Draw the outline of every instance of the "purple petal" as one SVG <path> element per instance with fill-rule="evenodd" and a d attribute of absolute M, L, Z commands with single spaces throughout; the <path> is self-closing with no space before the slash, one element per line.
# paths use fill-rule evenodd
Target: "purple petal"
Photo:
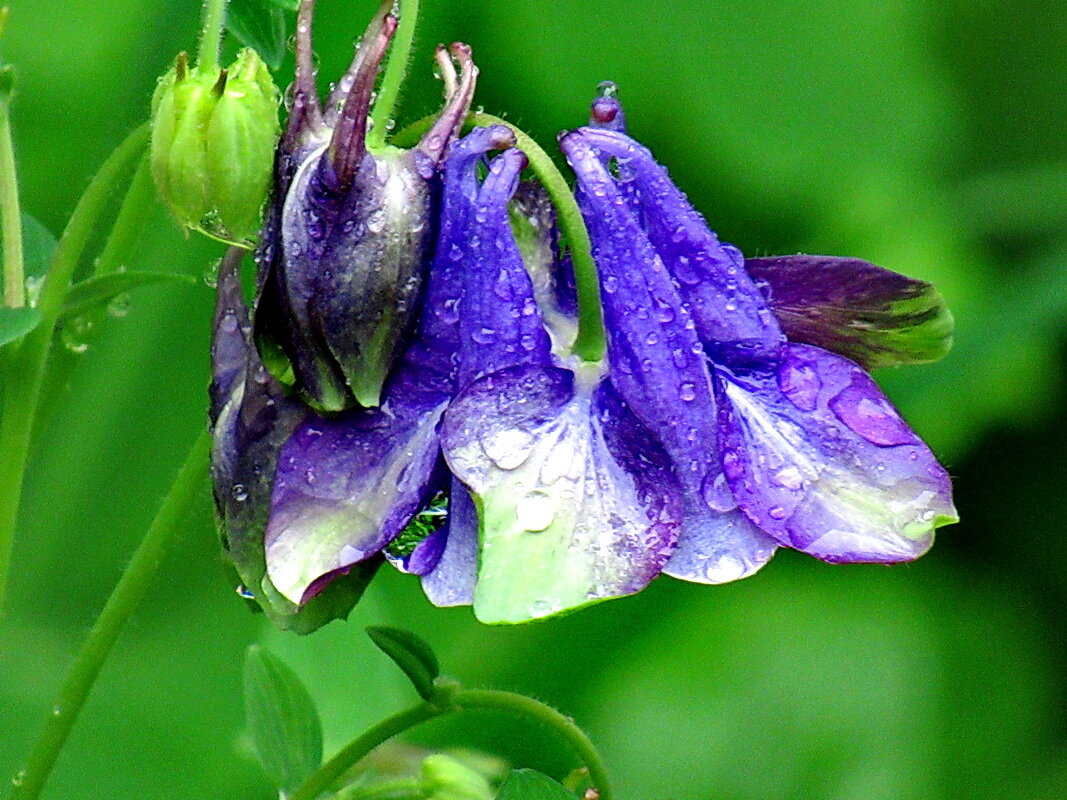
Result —
<path fill-rule="evenodd" d="M 443 550 L 433 569 L 424 575 L 422 583 L 424 591 L 431 602 L 442 608 L 473 604 L 478 564 L 478 519 L 476 507 L 467 490 L 458 480 L 453 478 L 449 501 L 449 516 L 447 524 L 439 533 L 444 535 L 445 539 Z"/>
<path fill-rule="evenodd" d="M 687 497 L 685 526 L 669 571 L 676 577 L 704 582 L 718 582 L 750 575 L 771 557 L 775 544 L 745 519 L 732 502 L 716 508 L 701 501 L 703 487 L 721 478 L 721 465 L 717 448 L 718 424 L 708 363 L 691 318 L 670 277 L 634 215 L 632 208 L 597 154 L 580 135 L 570 134 L 560 142 L 578 178 L 580 204 L 589 228 L 602 287 L 602 301 L 607 332 L 611 383 L 664 445 Z"/>
<path fill-rule="evenodd" d="M 508 211 L 508 204 L 517 186 L 519 173 L 526 163 L 526 157 L 518 150 L 506 150 L 490 162 L 489 171 L 468 216 L 469 226 L 465 232 L 463 292 L 460 308 L 459 334 L 460 340 L 458 378 L 461 387 L 478 377 L 518 364 L 547 364 L 550 359 L 550 344 L 533 293 L 533 287 L 512 232 Z"/>
<path fill-rule="evenodd" d="M 683 298 L 691 309 L 700 337 L 709 346 L 727 342 L 732 356 L 746 355 L 759 358 L 774 354 L 784 338 L 757 287 L 692 206 L 647 149 L 623 134 L 609 130 L 585 128 L 570 134 L 582 136 L 592 147 L 619 160 L 632 174 L 649 239 L 668 270 L 677 282 Z"/>
<path fill-rule="evenodd" d="M 927 447 L 903 421 L 870 377 L 854 363 L 818 348 L 791 344 L 777 369 L 736 375 L 723 370 L 718 377 L 724 472 L 736 499 L 751 520 L 780 542 L 831 562 L 896 562 L 914 559 L 930 548 L 935 527 L 956 521 L 949 478 Z"/>
<path fill-rule="evenodd" d="M 663 451 L 644 425 L 632 414 L 610 384 L 601 383 L 593 365 L 578 375 L 553 367 L 522 366 L 501 371 L 477 380 L 455 399 L 442 419 L 442 445 L 450 467 L 473 493 L 481 515 L 481 556 L 474 602 L 476 615 L 484 622 L 516 622 L 557 613 L 601 599 L 637 592 L 660 571 L 672 552 L 680 526 L 683 496 Z"/>
<path fill-rule="evenodd" d="M 402 394 L 388 398 L 381 408 L 353 411 L 332 419 L 312 418 L 301 424 L 282 448 L 271 499 L 271 512 L 265 535 L 267 573 L 280 593 L 297 604 L 307 601 L 313 589 L 321 588 L 321 579 L 379 553 L 430 499 L 438 449 L 436 426 L 448 397 L 412 396 Z"/>
<path fill-rule="evenodd" d="M 822 256 L 796 255 L 745 260 L 745 266 L 750 275 L 763 286 L 773 312 L 790 340 L 818 346 L 845 356 L 870 369 L 874 368 L 935 361 L 943 357 L 950 347 L 953 321 L 941 295 L 932 284 L 904 276 L 859 259 Z"/>
<path fill-rule="evenodd" d="M 769 561 L 777 548 L 777 542 L 754 526 L 744 515 L 737 511 L 723 513 L 712 510 L 698 497 L 687 495 L 684 523 L 675 552 L 663 569 L 663 573 L 679 579 L 703 583 L 718 584 L 748 577 Z"/>

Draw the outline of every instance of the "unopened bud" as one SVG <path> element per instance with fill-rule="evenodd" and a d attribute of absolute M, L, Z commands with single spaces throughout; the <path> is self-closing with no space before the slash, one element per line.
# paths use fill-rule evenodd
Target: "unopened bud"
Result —
<path fill-rule="evenodd" d="M 228 69 L 190 67 L 184 53 L 179 54 L 174 66 L 160 81 L 152 101 L 153 127 L 151 149 L 152 172 L 160 195 L 180 223 L 231 243 L 246 244 L 256 232 L 271 180 L 275 144 L 279 133 L 277 117 L 278 93 L 266 66 L 253 49 L 244 49 Z"/>

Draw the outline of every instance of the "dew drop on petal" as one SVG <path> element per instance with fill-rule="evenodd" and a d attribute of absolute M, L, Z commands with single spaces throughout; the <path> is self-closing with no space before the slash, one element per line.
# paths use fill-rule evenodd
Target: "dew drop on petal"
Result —
<path fill-rule="evenodd" d="M 518 500 L 516 504 L 516 515 L 519 523 L 524 530 L 531 532 L 541 532 L 548 528 L 556 517 L 555 503 L 552 497 L 545 492 L 537 491 L 531 491 Z"/>

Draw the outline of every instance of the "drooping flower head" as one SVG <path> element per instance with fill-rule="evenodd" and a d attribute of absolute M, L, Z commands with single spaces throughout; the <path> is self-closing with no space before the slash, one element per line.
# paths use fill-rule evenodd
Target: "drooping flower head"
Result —
<path fill-rule="evenodd" d="M 562 136 L 560 144 L 577 177 L 576 195 L 592 245 L 595 267 L 562 254 L 555 215 L 541 187 L 519 178 L 528 161 L 507 126 L 477 127 L 443 156 L 440 209 L 431 203 L 432 261 L 424 282 L 419 314 L 384 374 L 379 405 L 326 414 L 295 399 L 264 369 L 251 345 L 234 276 L 220 277 L 213 394 L 216 494 L 231 554 L 249 592 L 282 623 L 306 631 L 349 604 L 383 557 L 420 577 L 429 599 L 440 605 L 470 604 L 484 622 L 521 622 L 638 591 L 660 573 L 712 584 L 745 577 L 762 567 L 781 545 L 831 561 L 902 562 L 924 553 L 937 526 L 955 520 L 947 475 L 855 360 L 872 366 L 930 359 L 942 351 L 951 323 L 933 287 L 856 260 L 802 256 L 746 261 L 737 249 L 721 242 L 644 148 L 626 135 L 619 100 L 606 84 L 594 104 L 591 125 Z M 579 327 L 602 310 L 607 346 L 604 355 L 578 350 Z M 261 286 L 256 313 L 279 313 L 277 297 Z M 447 497 L 447 522 L 409 525 L 429 505 L 437 521 Z M 326 146 L 292 163 L 330 163 Z M 327 254 L 303 263 L 306 272 L 335 266 Z M 269 281 L 288 266 L 263 258 Z M 293 362 L 300 392 L 312 395 Z M 279 176 L 292 152 L 282 147 Z M 293 192 L 302 166 L 289 173 Z M 581 306 L 600 299 L 596 314 Z"/>

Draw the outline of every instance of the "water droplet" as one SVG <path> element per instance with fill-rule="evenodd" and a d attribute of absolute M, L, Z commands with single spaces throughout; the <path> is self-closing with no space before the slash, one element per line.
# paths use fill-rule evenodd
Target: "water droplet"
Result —
<path fill-rule="evenodd" d="M 234 484 L 231 490 L 231 495 L 236 502 L 243 503 L 248 499 L 249 493 L 243 484 L 237 483 L 239 484 Z"/>
<path fill-rule="evenodd" d="M 243 584 L 239 584 L 235 590 L 237 595 L 243 598 L 248 599 L 254 599 L 255 595 L 245 586 Z"/>
<path fill-rule="evenodd" d="M 814 411 L 818 403 L 818 396 L 823 384 L 813 364 L 795 358 L 789 358 L 781 365 L 778 375 L 779 388 L 795 407 L 803 411 Z"/>
<path fill-rule="evenodd" d="M 36 307 L 38 303 L 42 286 L 44 282 L 44 276 L 28 276 L 25 280 L 26 302 L 31 307 Z"/>
<path fill-rule="evenodd" d="M 645 340 L 646 344 L 651 345 L 656 345 L 659 341 L 659 335 L 655 332 L 650 332 L 646 335 Z"/>
<path fill-rule="evenodd" d="M 88 338 L 92 335 L 93 322 L 89 317 L 81 316 L 68 321 L 61 330 L 61 338 L 64 345 L 71 352 L 81 354 L 87 351 L 89 347 Z"/>
<path fill-rule="evenodd" d="M 772 479 L 776 484 L 792 491 L 796 491 L 802 488 L 804 484 L 803 476 L 801 472 L 796 466 L 790 465 L 779 470 L 773 475 Z"/>
<path fill-rule="evenodd" d="M 492 434 L 481 439 L 480 443 L 484 452 L 495 465 L 501 469 L 512 470 L 524 463 L 535 443 L 534 437 L 524 431 L 516 429 L 506 429 Z"/>
<path fill-rule="evenodd" d="M 130 297 L 128 293 L 122 293 L 111 299 L 107 306 L 107 314 L 112 317 L 117 318 L 125 317 L 129 311 L 131 303 Z"/>
<path fill-rule="evenodd" d="M 602 287 L 605 293 L 612 294 L 616 292 L 618 287 L 618 280 L 616 276 L 612 275 L 606 275 L 602 281 Z"/>
<path fill-rule="evenodd" d="M 63 711 L 61 706 L 56 705 L 52 708 L 52 712 L 51 712 L 53 716 L 58 717 L 62 715 Z"/>
<path fill-rule="evenodd" d="M 11 781 L 13 786 L 18 787 L 22 786 L 25 780 L 26 776 L 26 770 L 20 770 L 12 777 Z"/>
<path fill-rule="evenodd" d="M 777 520 L 784 520 L 788 514 L 785 508 L 778 506 L 774 506 L 769 509 L 768 513 L 771 518 Z"/>
<path fill-rule="evenodd" d="M 915 443 L 916 437 L 886 399 L 880 395 L 868 380 L 857 375 L 853 379 L 852 383 L 829 401 L 828 405 L 835 415 L 851 430 L 874 444 L 881 446 L 890 446 Z"/>
<path fill-rule="evenodd" d="M 696 396 L 696 385 L 690 382 L 685 382 L 680 385 L 679 390 L 679 398 L 685 402 L 689 402 L 694 400 Z"/>
<path fill-rule="evenodd" d="M 212 288 L 216 287 L 220 267 L 222 259 L 216 259 L 208 263 L 203 272 L 203 279 L 206 285 Z"/>
<path fill-rule="evenodd" d="M 556 516 L 555 500 L 548 494 L 540 491 L 533 491 L 520 498 L 516 505 L 516 514 L 519 524 L 528 532 L 539 532 L 549 528 Z"/>
<path fill-rule="evenodd" d="M 488 345 L 494 341 L 497 332 L 494 329 L 486 327 L 479 327 L 471 335 L 471 337 L 476 344 Z"/>
<path fill-rule="evenodd" d="M 705 480 L 701 488 L 703 497 L 710 508 L 721 513 L 725 513 L 734 510 L 737 506 L 737 501 L 730 488 L 723 472 L 716 472 L 713 478 Z"/>

